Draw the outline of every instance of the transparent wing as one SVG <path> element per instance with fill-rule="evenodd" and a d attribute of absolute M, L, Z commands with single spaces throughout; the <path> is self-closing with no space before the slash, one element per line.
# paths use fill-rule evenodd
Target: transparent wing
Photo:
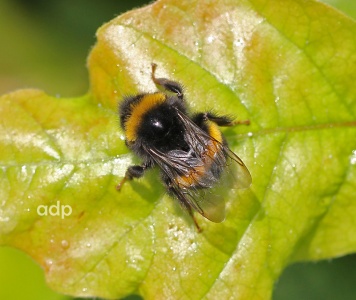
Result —
<path fill-rule="evenodd" d="M 196 211 L 203 216 L 213 222 L 222 222 L 225 218 L 225 200 L 230 190 L 236 188 L 246 188 L 250 186 L 251 182 L 251 176 L 248 170 L 240 158 L 225 145 L 211 138 L 208 134 L 195 124 L 184 114 L 180 113 L 182 121 L 186 130 L 186 140 L 191 150 L 188 152 L 180 150 L 175 150 L 164 153 L 152 148 L 146 150 L 151 156 L 161 169 L 164 179 L 170 192 L 175 195 L 183 205 Z"/>
<path fill-rule="evenodd" d="M 192 208 L 209 220 L 218 223 L 224 221 L 225 217 L 225 201 L 228 197 L 232 189 L 248 188 L 252 181 L 251 176 L 248 170 L 241 160 L 232 151 L 225 148 L 225 150 L 229 152 L 224 166 L 219 165 L 219 168 L 222 168 L 219 179 L 209 188 L 193 188 L 195 187 L 187 188 L 177 187 L 178 189 L 183 190 L 184 200 L 188 202 Z M 211 177 L 211 174 L 206 175 Z"/>
<path fill-rule="evenodd" d="M 251 185 L 252 181 L 252 179 L 251 175 L 249 171 L 241 159 L 232 151 L 227 147 L 225 146 L 224 150 L 226 153 L 227 157 L 227 161 L 226 165 L 227 169 L 227 175 L 232 178 L 230 179 L 233 183 L 232 188 L 242 189 L 246 189 L 247 188 Z"/>
<path fill-rule="evenodd" d="M 221 143 L 213 139 L 204 131 L 193 122 L 192 122 L 190 118 L 181 112 L 177 111 L 178 115 L 181 119 L 184 125 L 186 130 L 187 140 L 196 153 L 203 153 L 206 148 L 208 147 L 212 141 L 217 151 L 214 151 L 217 155 L 209 157 L 215 165 L 224 167 L 228 167 L 227 170 L 230 175 L 231 179 L 234 183 L 232 184 L 231 188 L 236 188 L 240 189 L 247 188 L 251 185 L 252 179 L 250 173 L 247 168 L 243 162 L 234 152 L 230 150 L 228 146 Z"/>

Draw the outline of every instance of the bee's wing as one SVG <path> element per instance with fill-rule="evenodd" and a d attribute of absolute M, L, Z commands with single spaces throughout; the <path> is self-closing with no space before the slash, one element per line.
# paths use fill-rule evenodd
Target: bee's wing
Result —
<path fill-rule="evenodd" d="M 187 176 L 188 180 L 195 183 L 195 187 L 186 187 L 176 181 L 176 178 L 184 174 L 189 174 L 189 171 L 195 167 L 200 166 L 204 167 L 203 162 L 198 159 L 191 161 L 187 160 L 186 158 L 168 155 L 150 147 L 147 151 L 158 165 L 168 180 L 167 185 L 168 190 L 180 201 L 183 206 L 196 211 L 206 218 L 214 222 L 222 222 L 225 217 L 225 203 L 223 195 L 212 193 L 209 187 L 205 188 L 199 187 L 197 186 L 206 184 L 206 178 L 204 181 L 200 182 L 191 175 Z"/>
<path fill-rule="evenodd" d="M 213 139 L 204 131 L 194 123 L 191 119 L 181 112 L 177 110 L 178 115 L 183 123 L 185 127 L 187 135 L 187 140 L 191 147 L 197 152 L 201 151 L 207 147 L 207 140 L 209 141 L 214 140 L 215 147 L 217 147 L 216 152 L 220 154 L 223 152 L 224 156 L 219 155 L 215 157 L 211 157 L 211 160 L 217 165 L 222 165 L 228 167 L 227 169 L 232 177 L 229 181 L 233 180 L 234 184 L 231 185 L 231 188 L 236 188 L 240 189 L 247 188 L 251 185 L 252 179 L 250 173 L 247 168 L 243 162 L 234 152 L 229 149 L 229 147 Z"/>
<path fill-rule="evenodd" d="M 250 173 L 239 157 L 235 155 L 232 151 L 225 147 L 224 150 L 228 152 L 228 156 L 226 158 L 226 164 L 223 166 L 213 166 L 216 168 L 221 168 L 221 175 L 215 185 L 210 188 L 203 188 L 201 189 L 197 188 L 183 189 L 178 186 L 178 190 L 183 190 L 184 200 L 189 203 L 191 207 L 203 216 L 213 222 L 219 223 L 225 220 L 225 201 L 228 197 L 232 189 L 248 188 L 252 181 Z M 214 163 L 217 164 L 216 160 Z M 212 176 L 211 174 L 207 176 Z"/>
<path fill-rule="evenodd" d="M 207 147 L 216 147 L 213 156 L 209 156 L 209 163 L 205 162 L 199 156 L 192 156 L 191 153 L 179 150 L 171 151 L 168 153 L 163 153 L 155 149 L 150 148 L 146 150 L 157 164 L 168 179 L 168 189 L 186 206 L 193 209 L 209 220 L 215 222 L 222 222 L 225 218 L 225 198 L 230 190 L 236 188 L 247 188 L 251 183 L 251 175 L 241 159 L 226 146 L 219 142 L 213 139 L 199 127 L 190 120 L 187 116 L 183 115 L 182 120 L 187 133 L 187 142 L 191 148 L 196 153 L 203 153 Z M 203 170 L 204 177 L 196 171 L 200 168 Z M 175 180 L 182 176 L 182 182 Z"/>
<path fill-rule="evenodd" d="M 212 193 L 212 190 L 208 189 L 200 189 L 200 190 L 192 188 L 191 189 L 181 188 L 175 186 L 173 192 L 181 202 L 186 203 L 193 209 L 203 216 L 209 220 L 213 222 L 219 223 L 225 220 L 225 203 L 224 196 L 220 194 Z"/>
<path fill-rule="evenodd" d="M 251 175 L 249 171 L 241 159 L 232 151 L 226 146 L 225 145 L 224 150 L 226 152 L 227 160 L 227 174 L 232 177 L 233 183 L 232 188 L 240 189 L 244 189 L 248 188 L 251 184 L 252 183 L 252 179 Z"/>

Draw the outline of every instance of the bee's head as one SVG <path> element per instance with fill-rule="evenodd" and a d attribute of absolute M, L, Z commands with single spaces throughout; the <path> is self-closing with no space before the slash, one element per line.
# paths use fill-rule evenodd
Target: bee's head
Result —
<path fill-rule="evenodd" d="M 138 140 L 142 143 L 149 144 L 158 148 L 162 146 L 163 144 L 168 147 L 168 140 L 171 144 L 173 136 L 176 137 L 183 136 L 184 129 L 180 123 L 177 113 L 178 110 L 185 112 L 185 106 L 182 100 L 175 96 L 168 96 L 167 94 L 160 92 L 150 94 L 142 94 L 125 98 L 123 102 L 120 106 L 120 117 L 121 127 L 124 129 L 126 138 L 129 143 L 134 143 Z"/>

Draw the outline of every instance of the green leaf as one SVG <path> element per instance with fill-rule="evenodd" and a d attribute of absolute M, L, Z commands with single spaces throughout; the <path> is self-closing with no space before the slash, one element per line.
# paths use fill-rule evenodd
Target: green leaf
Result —
<path fill-rule="evenodd" d="M 165 0 L 125 14 L 104 25 L 98 32 L 98 40 L 89 57 L 91 88 L 89 95 L 75 99 L 58 99 L 35 90 L 24 90 L 3 96 L 0 100 L 0 151 L 1 155 L 0 208 L 0 243 L 23 249 L 44 268 L 49 285 L 55 290 L 76 296 L 122 297 L 131 293 L 140 293 L 146 299 L 269 299 L 274 283 L 286 265 L 298 260 L 315 260 L 339 256 L 356 251 L 356 202 L 356 106 L 355 101 L 356 27 L 353 21 L 324 4 L 312 1 L 223 0 L 216 3 Z M 203 232 L 197 232 L 189 216 L 180 209 L 179 205 L 165 194 L 157 170 L 148 172 L 144 179 L 130 182 L 119 193 L 114 189 L 128 166 L 137 160 L 125 147 L 123 135 L 119 128 L 116 107 L 123 95 L 156 90 L 150 78 L 150 62 L 158 63 L 157 75 L 179 81 L 186 87 L 186 96 L 193 111 L 202 111 L 211 108 L 220 113 L 235 114 L 240 119 L 250 119 L 252 125 L 223 130 L 231 147 L 243 160 L 252 174 L 253 183 L 250 189 L 233 192 L 227 202 L 227 219 L 218 225 L 198 216 Z"/>

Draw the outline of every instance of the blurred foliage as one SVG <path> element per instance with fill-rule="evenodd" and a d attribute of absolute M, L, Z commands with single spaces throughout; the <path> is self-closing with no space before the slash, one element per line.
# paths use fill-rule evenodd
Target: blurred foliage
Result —
<path fill-rule="evenodd" d="M 92 1 L 78 0 L 74 1 L 68 0 L 57 1 L 35 0 L 0 0 L 0 34 L 1 38 L 0 57 L 0 94 L 20 88 L 35 87 L 40 89 L 51 95 L 70 96 L 78 96 L 84 94 L 88 89 L 88 77 L 86 69 L 86 58 L 95 41 L 95 33 L 98 27 L 118 15 L 128 10 L 148 3 L 148 1 L 136 0 L 129 1 L 97 0 Z"/>
<path fill-rule="evenodd" d="M 0 299 L 18 300 L 25 299 L 32 300 L 36 299 L 55 300 L 61 300 L 72 299 L 61 295 L 59 295 L 53 292 L 44 282 L 44 273 L 34 262 L 31 258 L 18 250 L 7 247 L 2 247 L 0 250 L 0 266 L 1 270 L 0 275 Z M 19 290 L 18 286 L 22 286 Z"/>
<path fill-rule="evenodd" d="M 351 300 L 355 299 L 356 287 L 355 288 L 356 270 L 356 255 L 350 255 L 335 260 L 323 261 L 315 263 L 300 263 L 288 266 L 280 278 L 276 286 L 273 298 L 275 300 L 293 300 L 306 299 L 315 300 L 319 299 L 328 300 L 332 300 L 336 299 L 343 300 Z"/>
<path fill-rule="evenodd" d="M 356 18 L 356 1 L 344 0 L 322 0 L 320 1 L 330 5 L 339 10 L 350 17 L 354 19 Z"/>
<path fill-rule="evenodd" d="M 130 1 L 108 0 L 94 1 L 78 0 L 74 1 L 68 0 L 57 1 L 39 0 L 0 0 L 0 35 L 3 43 L 0 49 L 0 94 L 19 88 L 28 87 L 37 87 L 45 91 L 49 94 L 59 94 L 63 96 L 75 96 L 84 94 L 88 89 L 87 71 L 85 67 L 87 55 L 91 47 L 95 42 L 95 31 L 100 26 L 122 12 L 147 3 L 149 1 Z M 356 292 L 354 281 L 356 277 L 356 256 L 352 255 L 336 260 L 316 263 L 298 264 L 288 267 L 277 284 L 274 299 L 329 299 L 353 299 Z M 11 248 L 0 248 L 0 299 L 71 299 L 64 296 L 55 294 L 46 287 L 43 274 L 36 264 L 23 253 Z M 356 2 L 348 0 L 323 0 L 351 17 L 356 17 Z"/>

